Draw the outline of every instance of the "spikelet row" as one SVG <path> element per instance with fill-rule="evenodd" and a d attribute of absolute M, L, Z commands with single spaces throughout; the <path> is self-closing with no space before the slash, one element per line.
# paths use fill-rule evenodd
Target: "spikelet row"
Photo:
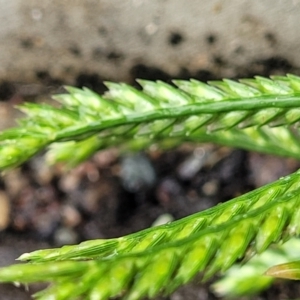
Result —
<path fill-rule="evenodd" d="M 260 77 L 253 79 L 245 79 L 238 82 L 230 80 L 212 81 L 207 84 L 194 80 L 187 81 L 175 80 L 174 86 L 160 81 L 155 82 L 139 80 L 142 91 L 125 84 L 106 83 L 109 90 L 103 95 L 99 95 L 86 88 L 82 89 L 67 87 L 68 94 L 57 95 L 55 99 L 62 105 L 59 109 L 50 105 L 26 103 L 19 108 L 27 114 L 27 118 L 21 119 L 19 127 L 5 131 L 0 134 L 0 170 L 22 163 L 42 149 L 57 142 L 51 155 L 53 160 L 64 160 L 67 151 L 74 150 L 74 163 L 81 161 L 99 149 L 115 145 L 125 149 L 138 149 L 146 147 L 155 142 L 162 143 L 167 140 L 171 145 L 185 141 L 205 142 L 210 141 L 237 147 L 263 151 L 276 154 L 293 156 L 299 158 L 298 123 L 300 119 L 300 78 L 293 75 L 286 76 L 276 76 L 271 79 Z M 282 147 L 282 142 L 287 143 L 290 147 Z"/>

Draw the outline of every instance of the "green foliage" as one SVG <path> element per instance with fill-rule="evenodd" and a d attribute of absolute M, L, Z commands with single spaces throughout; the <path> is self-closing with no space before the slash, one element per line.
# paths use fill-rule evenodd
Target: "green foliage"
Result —
<path fill-rule="evenodd" d="M 275 276 L 275 273 L 271 274 L 271 270 L 268 272 L 268 276 L 264 275 L 270 267 L 275 268 L 274 263 L 280 264 L 295 260 L 295 259 L 299 258 L 300 248 L 300 238 L 294 238 L 283 244 L 279 245 L 274 245 L 262 253 L 253 257 L 245 265 L 237 264 L 234 265 L 223 274 L 223 277 L 212 284 L 212 291 L 219 296 L 228 296 L 237 298 L 246 295 L 253 295 L 269 287 L 275 279 L 269 276 L 270 275 Z"/>
<path fill-rule="evenodd" d="M 241 83 L 229 80 L 210 82 L 206 84 L 195 80 L 187 81 L 175 80 L 174 83 L 178 88 L 162 82 L 139 81 L 143 89 L 141 91 L 124 84 L 107 83 L 109 90 L 106 94 L 101 96 L 87 89 L 67 87 L 68 93 L 54 97 L 61 105 L 60 109 L 46 105 L 28 103 L 19 107 L 28 117 L 19 121 L 20 127 L 4 131 L 0 136 L 0 169 L 15 166 L 27 160 L 34 154 L 52 144 L 49 155 L 50 161 L 65 160 L 74 165 L 85 159 L 97 150 L 115 145 L 124 150 L 136 150 L 147 147 L 155 142 L 163 147 L 176 145 L 184 141 L 203 142 L 214 142 L 219 144 L 299 158 L 300 143 L 298 137 L 298 130 L 293 130 L 300 117 L 300 79 L 292 74 L 286 77 L 276 76 L 272 80 L 260 77 L 241 80 Z M 72 158 L 70 162 L 68 152 L 72 151 Z"/>
<path fill-rule="evenodd" d="M 0 133 L 0 169 L 11 168 L 27 160 L 36 153 L 50 146 L 48 158 L 51 162 L 64 161 L 72 165 L 77 164 L 100 149 L 117 145 L 122 151 L 142 149 L 155 143 L 162 147 L 170 147 L 186 141 L 201 142 L 213 142 L 229 146 L 300 158 L 299 123 L 300 117 L 300 78 L 293 75 L 265 78 L 245 79 L 238 82 L 227 80 L 210 82 L 206 84 L 194 80 L 188 81 L 174 80 L 175 87 L 162 82 L 139 81 L 142 91 L 124 84 L 107 83 L 109 91 L 101 96 L 87 89 L 67 87 L 68 93 L 54 97 L 61 104 L 60 108 L 39 104 L 26 104 L 20 107 L 28 116 L 19 121 L 20 126 Z M 118 296 L 131 300 L 154 296 L 160 293 L 168 294 L 189 281 L 201 272 L 204 280 L 218 272 L 227 270 L 237 260 L 246 259 L 267 249 L 271 244 L 285 241 L 300 233 L 300 171 L 275 182 L 215 207 L 174 222 L 115 239 L 87 241 L 76 246 L 65 246 L 59 249 L 40 250 L 21 255 L 20 260 L 29 262 L 0 269 L 0 281 L 28 283 L 39 281 L 53 282 L 52 286 L 36 295 L 40 299 L 107 299 Z"/>

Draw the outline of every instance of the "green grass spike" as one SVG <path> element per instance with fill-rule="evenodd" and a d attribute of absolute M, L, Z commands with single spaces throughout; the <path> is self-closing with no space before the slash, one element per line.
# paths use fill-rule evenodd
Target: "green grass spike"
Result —
<path fill-rule="evenodd" d="M 29 261 L 29 264 L 20 264 L 0 269 L 0 281 L 5 282 L 17 281 L 23 283 L 39 281 L 54 282 L 55 285 L 41 293 L 41 299 L 46 299 L 50 295 L 63 293 L 60 299 L 73 299 L 80 296 L 93 295 L 94 299 L 107 299 L 122 295 L 124 299 L 135 300 L 145 297 L 153 297 L 161 293 L 169 293 L 192 279 L 200 272 L 205 280 L 218 272 L 224 271 L 236 261 L 254 254 L 262 252 L 273 243 L 282 240 L 286 240 L 300 232 L 300 224 L 298 220 L 300 212 L 300 172 L 296 172 L 273 183 L 210 209 L 168 224 L 152 228 L 123 237 L 105 240 L 88 241 L 76 246 L 65 246 L 60 249 L 42 250 L 23 255 L 20 259 Z M 74 278 L 86 284 L 79 289 L 75 289 L 65 280 Z M 114 279 L 117 275 L 119 285 L 115 288 Z"/>
<path fill-rule="evenodd" d="M 25 104 L 19 107 L 29 117 L 20 120 L 20 127 L 2 132 L 0 136 L 0 170 L 19 165 L 41 150 L 51 147 L 50 162 L 65 160 L 65 150 L 74 151 L 73 159 L 68 163 L 76 165 L 100 149 L 115 146 L 124 151 L 141 149 L 150 146 L 154 143 L 163 147 L 167 145 L 173 146 L 186 141 L 199 142 L 210 142 L 273 154 L 300 158 L 299 126 L 300 114 L 300 78 L 294 75 L 268 78 L 243 79 L 238 82 L 230 80 L 212 81 L 207 84 L 194 80 L 187 81 L 179 80 L 174 81 L 175 86 L 159 81 L 155 82 L 143 80 L 139 80 L 143 90 L 138 90 L 125 84 L 106 83 L 109 89 L 104 95 L 99 95 L 85 88 L 81 89 L 66 86 L 68 93 L 53 97 L 62 105 L 58 108 L 42 104 Z M 86 150 L 89 144 L 91 151 Z"/>

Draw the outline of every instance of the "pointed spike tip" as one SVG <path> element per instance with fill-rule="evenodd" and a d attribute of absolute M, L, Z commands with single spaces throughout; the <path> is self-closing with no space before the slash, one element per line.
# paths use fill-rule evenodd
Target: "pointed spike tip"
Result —
<path fill-rule="evenodd" d="M 265 275 L 274 277 L 278 278 L 296 280 L 300 280 L 300 261 L 293 261 L 295 262 L 291 262 L 278 265 L 272 267 L 268 269 L 265 273 Z"/>

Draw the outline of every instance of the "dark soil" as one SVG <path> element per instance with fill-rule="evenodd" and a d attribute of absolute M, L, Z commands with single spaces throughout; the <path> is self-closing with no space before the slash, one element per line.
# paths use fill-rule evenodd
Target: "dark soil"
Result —
<path fill-rule="evenodd" d="M 117 150 L 113 149 L 100 152 L 87 162 L 68 172 L 64 172 L 61 165 L 50 168 L 46 167 L 42 156 L 35 157 L 25 165 L 2 176 L 0 180 L 0 188 L 10 200 L 9 218 L 5 229 L 0 234 L 1 245 L 0 250 L 0 266 L 9 265 L 22 253 L 41 248 L 60 246 L 67 243 L 76 243 L 87 239 L 115 237 L 137 231 L 150 226 L 162 215 L 168 214 L 175 220 L 228 200 L 297 170 L 300 165 L 298 161 L 208 145 L 195 145 L 185 144 L 178 148 L 164 152 L 157 150 L 120 157 Z M 218 298 L 210 291 L 208 283 L 204 285 L 194 282 L 178 290 L 171 297 L 159 299 L 182 300 L 209 300 Z M 273 287 L 253 299 L 257 300 L 270 299 L 285 299 L 300 298 L 300 285 L 293 282 L 276 282 Z M 0 85 L 0 95 L 2 100 L 6 100 L 5 107 L 10 112 L 4 125 L 11 125 L 11 119 L 15 117 L 9 107 L 27 98 L 20 91 L 29 91 L 17 85 L 5 82 Z M 36 285 L 27 290 L 9 285 L 0 285 L 1 299 L 12 300 L 21 300 L 30 299 L 30 295 L 41 287 Z M 292 67 L 285 61 L 275 58 L 266 62 L 257 62 L 259 73 L 280 72 L 280 66 L 283 73 Z M 155 75 L 159 74 L 160 79 L 169 80 L 169 76 L 160 70 L 140 65 L 132 69 L 133 76 L 155 79 Z M 102 82 L 96 75 L 86 76 L 82 74 L 77 79 L 77 85 L 87 85 L 99 91 L 103 89 Z M 32 86 L 38 98 L 60 89 L 50 89 L 41 84 Z M 213 73 L 203 70 L 196 77 L 203 80 L 212 79 Z M 179 37 L 172 37 L 170 41 L 180 43 Z M 52 79 L 41 77 L 49 83 Z M 185 79 L 194 74 L 185 74 Z M 279 61 L 283 63 L 284 69 Z"/>

